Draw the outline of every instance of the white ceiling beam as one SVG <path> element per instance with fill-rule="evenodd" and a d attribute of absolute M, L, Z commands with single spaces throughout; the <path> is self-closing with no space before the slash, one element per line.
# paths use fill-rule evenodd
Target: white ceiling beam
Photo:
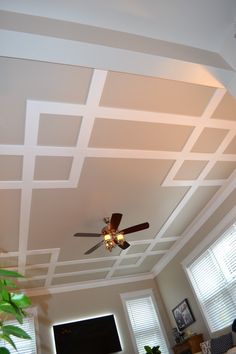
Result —
<path fill-rule="evenodd" d="M 165 52 L 163 48 L 163 56 L 132 50 L 132 45 L 130 46 L 131 50 L 90 43 L 52 37 L 12 31 L 0 29 L 0 56 L 43 61 L 48 62 L 82 66 L 130 73 L 183 81 L 197 84 L 215 87 L 220 87 L 227 86 L 232 78 L 233 69 L 226 65 L 224 61 L 219 60 L 219 54 L 211 55 L 206 51 L 196 51 L 189 56 L 187 48 L 181 53 L 181 58 L 177 60 L 174 56 L 174 50 L 169 50 L 169 57 L 164 56 Z M 139 37 L 143 40 L 144 37 Z"/>
<path fill-rule="evenodd" d="M 220 55 L 227 61 L 234 70 L 234 74 L 233 74 L 230 82 L 227 86 L 228 91 L 236 98 L 236 49 L 235 51 L 236 43 L 236 24 L 234 23 L 231 27 L 223 43 L 224 43 L 220 51 Z"/>

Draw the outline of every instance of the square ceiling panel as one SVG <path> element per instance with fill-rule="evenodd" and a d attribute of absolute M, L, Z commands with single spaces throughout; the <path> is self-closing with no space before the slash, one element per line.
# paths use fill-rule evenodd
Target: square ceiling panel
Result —
<path fill-rule="evenodd" d="M 212 118 L 217 119 L 227 120 L 231 120 L 235 121 L 236 119 L 236 100 L 233 96 L 228 93 L 226 93 L 217 108 L 212 115 Z"/>
<path fill-rule="evenodd" d="M 118 278 L 124 276 L 136 275 L 141 273 L 142 275 L 142 269 L 141 271 L 140 267 L 129 267 L 127 268 L 120 268 L 122 269 L 117 268 L 117 270 L 112 274 L 112 278 Z"/>
<path fill-rule="evenodd" d="M 31 265 L 43 263 L 50 263 L 51 253 L 46 252 L 44 253 L 28 254 L 27 257 L 26 262 L 27 260 L 27 265 Z"/>
<path fill-rule="evenodd" d="M 150 255 L 146 257 L 145 258 L 140 266 L 140 267 L 144 273 L 146 272 L 150 272 L 157 262 L 159 259 L 160 261 L 163 256 L 164 255 Z"/>
<path fill-rule="evenodd" d="M 25 273 L 25 277 L 29 278 L 34 277 L 41 276 L 46 277 L 46 276 L 48 272 L 48 268 L 46 267 L 36 267 L 32 268 L 27 268 Z"/>
<path fill-rule="evenodd" d="M 46 156 L 37 156 L 36 159 L 35 164 L 35 168 L 34 179 L 37 180 L 68 180 L 70 174 L 72 162 L 72 157 Z"/>
<path fill-rule="evenodd" d="M 77 272 L 80 271 L 105 268 L 110 268 L 113 266 L 114 262 L 115 261 L 103 259 L 105 260 L 103 260 L 99 262 L 91 262 L 75 264 L 61 265 L 56 267 L 55 273 Z"/>
<path fill-rule="evenodd" d="M 186 160 L 186 162 L 185 160 L 176 174 L 174 178 L 176 180 L 192 180 L 197 179 L 200 174 L 203 170 L 207 164 L 207 161 L 200 161 Z"/>
<path fill-rule="evenodd" d="M 0 256 L 0 260 L 1 268 L 5 269 L 9 267 L 17 268 L 18 264 L 18 257 L 12 256 L 10 256 L 8 252 L 4 253 L 4 251 Z M 1 251 L 2 252 L 2 249 Z"/>
<path fill-rule="evenodd" d="M 224 154 L 236 154 L 236 135 L 232 140 L 227 147 L 224 152 Z"/>
<path fill-rule="evenodd" d="M 132 257 L 123 259 L 122 260 L 120 263 L 120 266 L 122 266 L 135 265 L 138 261 L 140 258 L 141 257 L 133 257 L 131 258 Z"/>
<path fill-rule="evenodd" d="M 22 176 L 22 168 L 23 158 L 22 156 L 6 155 L 0 155 L 0 180 L 6 181 L 9 180 L 21 180 Z"/>
<path fill-rule="evenodd" d="M 4 252 L 17 251 L 19 244 L 19 230 L 20 210 L 20 206 L 21 190 L 0 190 L 0 200 L 1 205 L 0 222 L 0 228 L 1 242 L 0 247 Z"/>
<path fill-rule="evenodd" d="M 178 114 L 196 116 L 200 116 L 206 107 L 215 90 L 214 88 L 186 83 L 182 82 L 142 76 L 121 73 L 111 72 L 108 75 L 100 103 L 101 106 L 125 108 L 130 109 Z"/>
<path fill-rule="evenodd" d="M 176 242 L 174 241 L 169 241 L 163 242 L 164 241 L 160 242 L 156 242 L 158 243 L 152 248 L 152 251 L 163 251 L 163 254 L 165 250 L 167 252 L 171 246 L 174 246 L 172 245 Z"/>
<path fill-rule="evenodd" d="M 148 245 L 149 244 L 140 244 L 136 245 L 132 244 L 130 248 L 127 250 L 127 254 L 137 254 L 141 253 L 142 254 L 147 249 Z"/>
<path fill-rule="evenodd" d="M 200 214 L 200 211 L 204 208 L 214 195 L 219 188 L 220 187 L 216 187 L 212 186 L 210 187 L 198 187 L 194 194 L 191 197 L 186 204 L 182 209 L 178 216 L 165 233 L 163 237 L 179 236 L 181 235 L 194 218 L 195 213 L 196 209 Z"/>
<path fill-rule="evenodd" d="M 81 117 L 70 116 L 47 114 L 41 114 L 40 116 L 38 138 L 38 145 L 53 146 L 76 146 L 77 141 L 80 127 L 81 123 Z"/>
<path fill-rule="evenodd" d="M 236 168 L 236 162 L 230 161 L 217 161 L 214 166 L 211 170 L 206 177 L 206 179 L 227 179 L 233 172 Z"/>
<path fill-rule="evenodd" d="M 67 284 L 76 283 L 85 282 L 103 279 L 106 277 L 107 273 L 108 272 L 96 272 L 92 273 L 92 272 L 89 274 L 78 274 L 59 277 L 53 279 L 52 283 L 53 285 L 62 284 Z"/>
<path fill-rule="evenodd" d="M 214 153 L 218 148 L 228 132 L 228 131 L 224 129 L 210 128 L 205 128 L 197 140 L 193 147 L 191 151 L 193 152 L 208 153 Z"/>
<path fill-rule="evenodd" d="M 39 288 L 43 288 L 45 285 L 45 280 L 43 279 L 36 279 L 26 278 L 28 279 L 18 281 L 19 287 L 22 289 L 26 289 Z"/>

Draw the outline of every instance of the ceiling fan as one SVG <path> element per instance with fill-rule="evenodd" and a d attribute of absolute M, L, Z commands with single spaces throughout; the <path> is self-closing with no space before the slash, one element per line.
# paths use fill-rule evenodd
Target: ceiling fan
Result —
<path fill-rule="evenodd" d="M 104 243 L 106 248 L 110 251 L 117 245 L 122 249 L 127 249 L 130 245 L 125 239 L 124 235 L 127 234 L 143 230 L 149 228 L 149 223 L 147 222 L 135 225 L 119 231 L 118 228 L 122 218 L 122 214 L 118 213 L 113 213 L 110 219 L 109 217 L 103 218 L 106 225 L 101 231 L 101 233 L 75 233 L 74 236 L 77 237 L 98 237 L 102 236 L 104 240 L 102 240 L 83 254 L 88 255 L 98 248 Z"/>

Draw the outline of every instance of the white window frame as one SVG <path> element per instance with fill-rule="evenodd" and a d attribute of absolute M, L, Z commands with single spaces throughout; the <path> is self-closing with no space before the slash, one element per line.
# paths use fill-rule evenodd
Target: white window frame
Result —
<path fill-rule="evenodd" d="M 38 317 L 37 308 L 35 307 L 30 307 L 32 308 L 28 308 L 26 311 L 29 315 L 29 317 L 33 317 L 34 321 L 35 339 L 36 350 L 34 354 L 41 354 L 39 338 L 39 332 Z M 14 325 L 18 327 L 21 327 L 21 324 L 16 320 L 10 320 L 5 322 L 6 324 L 8 323 L 12 325 Z M 18 353 L 19 352 L 15 351 L 13 347 L 8 345 L 6 346 L 9 348 L 10 352 L 14 351 L 14 353 Z M 14 343 L 15 343 L 14 335 L 12 338 Z M 6 344 L 3 344 L 3 340 L 0 345 L 6 345 Z M 29 341 L 31 340 L 26 340 L 26 342 Z M 24 322 L 24 319 L 23 320 Z M 17 344 L 16 345 L 17 347 Z"/>
<path fill-rule="evenodd" d="M 131 323 L 129 317 L 126 305 L 126 300 L 133 299 L 137 299 L 143 297 L 151 297 L 157 316 L 159 321 L 161 330 L 165 339 L 168 351 L 170 352 L 170 345 L 162 320 L 156 301 L 154 294 L 152 289 L 144 289 L 146 290 L 141 290 L 133 292 L 124 293 L 120 294 L 124 310 L 125 315 L 129 330 L 134 350 L 134 351 L 138 353 L 138 350 L 135 337 L 133 331 Z"/>
<path fill-rule="evenodd" d="M 205 251 L 210 247 L 212 243 L 213 243 L 229 229 L 236 221 L 235 214 L 236 216 L 236 205 L 219 223 L 208 235 L 207 237 L 203 239 L 193 251 L 183 260 L 181 264 L 187 277 L 189 283 L 193 293 L 195 299 L 198 305 L 209 334 L 211 335 L 214 333 L 211 329 L 208 322 L 199 300 L 196 294 L 193 286 L 191 281 L 191 277 L 187 269 L 190 264 Z"/>

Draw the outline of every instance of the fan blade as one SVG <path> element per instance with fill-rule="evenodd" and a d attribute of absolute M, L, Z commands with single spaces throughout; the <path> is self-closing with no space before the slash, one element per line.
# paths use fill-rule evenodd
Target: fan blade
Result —
<path fill-rule="evenodd" d="M 113 213 L 111 217 L 110 223 L 111 227 L 112 230 L 116 231 L 118 229 L 122 216 L 122 214 L 118 213 Z"/>
<path fill-rule="evenodd" d="M 101 234 L 93 233 L 76 233 L 72 236 L 79 237 L 97 237 L 101 236 Z"/>
<path fill-rule="evenodd" d="M 130 244 L 126 241 L 124 241 L 123 245 L 119 244 L 118 245 L 122 250 L 123 248 L 123 250 L 128 248 L 129 246 L 130 248 Z"/>
<path fill-rule="evenodd" d="M 90 254 L 97 249 L 103 244 L 103 240 L 101 241 L 91 248 L 84 253 L 86 255 Z"/>
<path fill-rule="evenodd" d="M 124 234 L 127 234 L 143 230 L 149 228 L 149 223 L 147 222 L 140 224 L 132 226 L 132 227 L 127 228 L 120 231 L 121 232 Z"/>

